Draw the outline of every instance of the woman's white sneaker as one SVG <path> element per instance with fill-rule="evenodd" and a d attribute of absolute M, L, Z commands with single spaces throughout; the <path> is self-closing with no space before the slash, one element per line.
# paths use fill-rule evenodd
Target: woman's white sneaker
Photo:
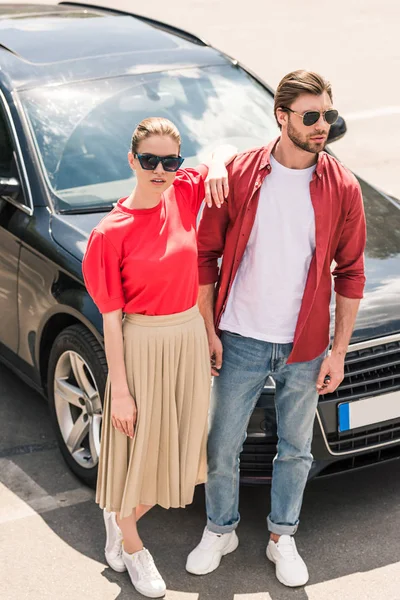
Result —
<path fill-rule="evenodd" d="M 197 547 L 189 554 L 186 565 L 186 569 L 190 574 L 201 575 L 207 574 L 217 569 L 223 556 L 234 551 L 238 547 L 239 541 L 235 531 L 223 534 L 216 534 L 205 527 L 201 541 Z"/>
<path fill-rule="evenodd" d="M 155 565 L 150 552 L 144 548 L 140 551 L 130 554 L 123 551 L 123 559 L 131 579 L 133 585 L 138 592 L 147 597 L 152 598 L 158 598 L 164 596 L 166 592 L 166 585 Z"/>
<path fill-rule="evenodd" d="M 123 572 L 127 570 L 122 556 L 122 533 L 116 522 L 116 512 L 109 512 L 104 509 L 103 514 L 106 532 L 105 557 L 107 562 L 112 569 L 118 572 Z"/>
<path fill-rule="evenodd" d="M 309 578 L 307 567 L 297 550 L 294 538 L 288 535 L 281 535 L 278 542 L 269 541 L 266 552 L 268 559 L 276 564 L 276 576 L 279 581 L 286 586 L 293 587 L 302 586 L 306 584 Z"/>

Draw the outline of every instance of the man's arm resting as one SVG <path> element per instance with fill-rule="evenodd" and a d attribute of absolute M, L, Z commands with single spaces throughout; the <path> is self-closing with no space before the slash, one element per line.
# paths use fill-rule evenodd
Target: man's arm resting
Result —
<path fill-rule="evenodd" d="M 331 393 L 339 386 L 344 377 L 344 361 L 353 330 L 360 302 L 360 299 L 348 298 L 336 293 L 335 327 L 334 338 L 330 355 L 323 361 L 317 383 L 317 390 L 321 395 Z M 329 383 L 325 384 L 324 381 L 326 376 L 330 377 Z"/>

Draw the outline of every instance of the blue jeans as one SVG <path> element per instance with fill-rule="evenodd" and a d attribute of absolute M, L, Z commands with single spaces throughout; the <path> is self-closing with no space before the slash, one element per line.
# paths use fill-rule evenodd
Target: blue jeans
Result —
<path fill-rule="evenodd" d="M 248 423 L 268 376 L 272 375 L 276 383 L 275 404 L 276 408 L 278 440 L 277 453 L 273 462 L 273 473 L 271 493 L 271 512 L 267 520 L 269 530 L 274 533 L 293 535 L 297 530 L 305 485 L 312 462 L 311 446 L 314 421 L 318 399 L 316 382 L 322 362 L 327 352 L 309 362 L 286 364 L 293 344 L 278 344 L 261 341 L 224 331 L 222 335 L 223 361 L 219 376 L 214 378 L 210 412 L 210 428 L 208 442 L 208 479 L 206 490 L 207 528 L 216 533 L 226 533 L 235 529 L 239 522 L 239 457 L 245 440 Z"/>

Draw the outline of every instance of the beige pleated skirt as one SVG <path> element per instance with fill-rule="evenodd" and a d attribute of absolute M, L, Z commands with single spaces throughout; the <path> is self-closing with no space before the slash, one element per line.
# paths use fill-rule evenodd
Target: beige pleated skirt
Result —
<path fill-rule="evenodd" d="M 128 517 L 134 508 L 140 504 L 153 505 L 157 504 L 165 508 L 186 506 L 192 502 L 195 485 L 205 482 L 207 477 L 206 450 L 209 400 L 211 379 L 208 345 L 204 322 L 197 307 L 184 312 L 167 316 L 126 315 L 123 322 L 125 362 L 129 389 L 137 404 L 137 420 L 133 440 L 113 428 L 111 420 L 111 387 L 108 379 L 105 396 L 96 500 L 100 507 L 112 511 L 121 512 L 122 517 Z"/>

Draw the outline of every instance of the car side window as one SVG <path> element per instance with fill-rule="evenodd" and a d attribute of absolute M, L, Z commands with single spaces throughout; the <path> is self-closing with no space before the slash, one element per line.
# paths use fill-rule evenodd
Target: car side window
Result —
<path fill-rule="evenodd" d="M 27 195 L 27 181 L 22 179 L 21 170 L 21 165 L 18 161 L 18 155 L 16 144 L 19 141 L 14 138 L 12 131 L 4 106 L 0 102 L 0 178 L 2 180 L 2 203 L 4 206 L 4 201 L 11 203 L 26 212 L 31 213 L 32 208 L 29 201 L 30 195 Z M 4 192 L 8 178 L 10 186 L 7 193 Z"/>
<path fill-rule="evenodd" d="M 12 143 L 4 113 L 0 106 L 0 178 L 9 178 L 14 177 L 17 175 L 14 157 L 13 145 Z"/>

